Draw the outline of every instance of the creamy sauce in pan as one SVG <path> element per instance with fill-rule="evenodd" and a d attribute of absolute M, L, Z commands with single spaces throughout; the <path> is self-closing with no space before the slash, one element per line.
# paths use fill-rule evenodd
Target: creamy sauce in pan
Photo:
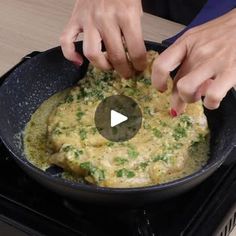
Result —
<path fill-rule="evenodd" d="M 184 114 L 176 118 L 169 117 L 169 101 L 171 93 L 172 82 L 169 78 L 169 90 L 162 94 L 158 92 L 152 87 L 150 78 L 151 65 L 156 53 L 150 51 L 148 55 L 149 59 L 149 65 L 143 73 L 129 80 L 122 79 L 115 71 L 103 72 L 91 66 L 85 78 L 73 88 L 57 94 L 45 101 L 33 115 L 25 130 L 24 141 L 26 155 L 29 161 L 39 168 L 44 170 L 52 164 L 62 167 L 65 171 L 63 177 L 76 181 L 84 180 L 85 182 L 108 187 L 132 187 L 145 186 L 163 183 L 188 175 L 200 169 L 208 160 L 208 127 L 201 103 L 190 104 Z M 131 97 L 138 102 L 143 114 L 143 125 L 136 136 L 129 141 L 116 143 L 110 142 L 102 137 L 95 128 L 94 119 L 94 113 L 98 104 L 106 97 L 114 94 L 122 94 Z"/>

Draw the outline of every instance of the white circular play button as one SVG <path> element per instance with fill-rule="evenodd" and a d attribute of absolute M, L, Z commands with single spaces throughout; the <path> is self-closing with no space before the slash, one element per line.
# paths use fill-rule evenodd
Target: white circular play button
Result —
<path fill-rule="evenodd" d="M 128 117 L 114 110 L 111 110 L 110 114 L 111 118 L 110 117 L 111 123 L 111 127 L 114 127 L 128 120 Z"/>
<path fill-rule="evenodd" d="M 140 109 L 138 105 L 132 98 L 122 95 L 115 95 L 106 98 L 99 104 L 96 110 L 95 115 L 95 124 L 98 131 L 101 135 L 110 141 L 117 142 L 126 141 L 130 139 L 136 135 L 140 128 L 142 124 L 142 114 Z"/>

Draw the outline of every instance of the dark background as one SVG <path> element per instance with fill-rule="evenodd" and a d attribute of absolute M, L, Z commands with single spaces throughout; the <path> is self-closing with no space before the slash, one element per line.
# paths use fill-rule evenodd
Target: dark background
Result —
<path fill-rule="evenodd" d="M 144 11 L 164 18 L 183 24 L 188 25 L 194 18 L 202 8 L 207 1 L 208 0 L 142 0 L 143 5 L 143 9 Z"/>

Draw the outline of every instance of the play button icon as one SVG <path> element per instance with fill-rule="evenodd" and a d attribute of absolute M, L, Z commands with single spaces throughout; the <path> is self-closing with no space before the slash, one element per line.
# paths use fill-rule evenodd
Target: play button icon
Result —
<path fill-rule="evenodd" d="M 138 105 L 132 98 L 122 95 L 116 95 L 105 98 L 99 105 L 96 110 L 95 115 L 95 124 L 98 131 L 102 136 L 110 141 L 117 142 L 127 141 L 135 136 L 139 130 L 142 124 L 142 114 L 140 109 Z"/>
<path fill-rule="evenodd" d="M 111 113 L 111 119 L 110 117 L 111 123 L 111 127 L 113 127 L 117 126 L 117 125 L 122 123 L 128 120 L 128 117 L 123 115 L 123 114 L 120 113 L 115 111 L 116 110 L 111 110 L 110 115 Z"/>

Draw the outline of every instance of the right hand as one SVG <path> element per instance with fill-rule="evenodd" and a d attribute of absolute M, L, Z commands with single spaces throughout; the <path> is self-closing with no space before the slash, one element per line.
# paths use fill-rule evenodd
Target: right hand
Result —
<path fill-rule="evenodd" d="M 79 33 L 84 32 L 83 45 L 83 53 L 92 64 L 100 69 L 107 70 L 113 68 L 124 77 L 130 77 L 133 72 L 133 68 L 138 71 L 143 71 L 146 66 L 146 52 L 145 45 L 143 40 L 141 24 L 142 8 L 141 0 L 77 0 L 70 19 L 69 22 L 61 36 L 60 40 L 64 56 L 69 60 L 79 65 L 83 63 L 82 57 L 76 52 L 74 43 L 77 40 Z M 101 41 L 103 41 L 107 52 L 106 54 L 101 51 Z M 127 49 L 129 58 L 127 58 L 125 46 Z"/>

